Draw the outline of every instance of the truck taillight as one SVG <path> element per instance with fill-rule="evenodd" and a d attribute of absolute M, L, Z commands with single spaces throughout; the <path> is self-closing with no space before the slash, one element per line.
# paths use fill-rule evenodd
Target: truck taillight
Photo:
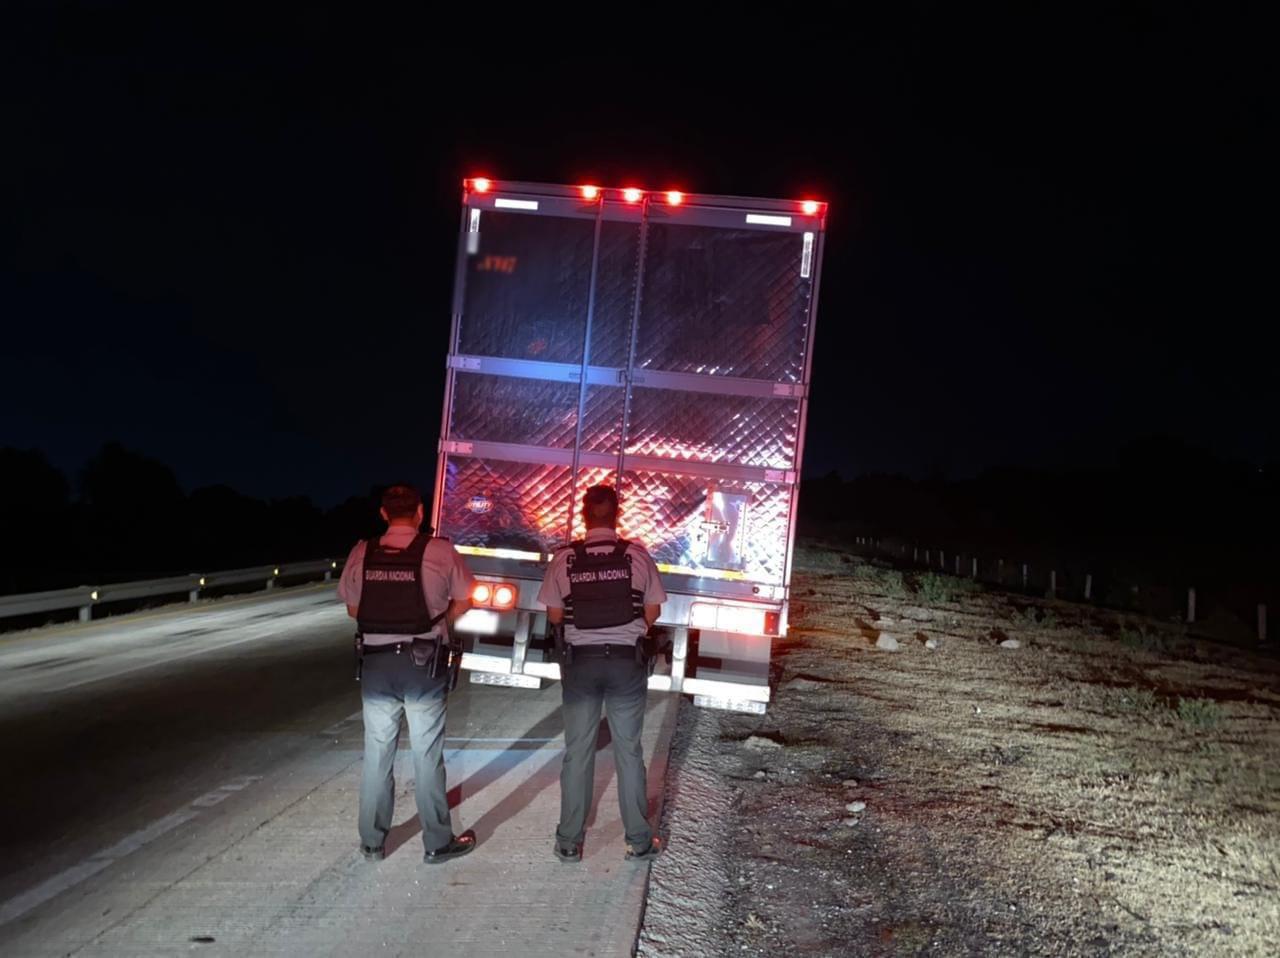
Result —
<path fill-rule="evenodd" d="M 643 195 L 642 191 L 637 188 L 628 188 L 623 191 L 623 198 L 629 203 L 636 203 L 640 201 Z"/>
<path fill-rule="evenodd" d="M 581 186 L 581 193 L 584 199 L 590 201 L 594 201 L 599 197 L 600 191 L 599 187 L 589 185 Z"/>
<path fill-rule="evenodd" d="M 770 615 L 774 615 L 776 624 L 776 614 L 766 609 L 696 602 L 691 605 L 690 616 L 690 627 L 702 630 L 711 630 L 753 635 L 768 635 L 767 623 Z"/>
<path fill-rule="evenodd" d="M 667 192 L 666 197 L 669 205 L 680 205 L 684 199 L 684 194 L 679 191 L 672 190 Z"/>
<path fill-rule="evenodd" d="M 820 208 L 820 205 L 817 201 L 809 200 L 803 203 L 802 208 L 804 213 L 811 216 L 817 214 Z"/>
<path fill-rule="evenodd" d="M 499 610 L 508 610 L 515 607 L 518 596 L 518 591 L 514 584 L 503 582 L 492 582 L 482 581 L 475 584 L 471 591 L 470 596 L 473 607 L 481 607 Z"/>
<path fill-rule="evenodd" d="M 507 584 L 500 584 L 494 589 L 493 596 L 493 607 L 500 609 L 511 609 L 515 604 L 517 594 L 515 589 L 511 586 Z"/>
<path fill-rule="evenodd" d="M 492 183 L 490 179 L 481 177 L 483 178 L 475 178 L 470 180 L 469 184 L 472 190 L 476 192 L 483 193 L 489 192 L 492 187 Z"/>

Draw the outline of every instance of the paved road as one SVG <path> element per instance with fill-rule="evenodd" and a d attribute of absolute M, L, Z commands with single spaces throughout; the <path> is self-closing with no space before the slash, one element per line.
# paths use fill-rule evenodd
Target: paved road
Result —
<path fill-rule="evenodd" d="M 317 587 L 44 630 L 0 640 L 0 928 L 0 953 L 7 955 L 142 955 L 187 953 L 251 955 L 630 955 L 643 906 L 647 867 L 624 862 L 609 748 L 597 761 L 598 801 L 581 866 L 562 865 L 552 857 L 562 739 L 556 684 L 537 691 L 470 685 L 464 677 L 450 703 L 446 756 L 456 828 L 475 827 L 481 844 L 470 857 L 442 866 L 423 865 L 406 752 L 397 766 L 397 821 L 385 863 L 367 864 L 356 853 L 355 809 L 361 758 L 358 690 L 352 680 L 349 623 L 330 586 Z M 657 810 L 676 697 L 651 692 L 646 734 L 651 809 Z"/>

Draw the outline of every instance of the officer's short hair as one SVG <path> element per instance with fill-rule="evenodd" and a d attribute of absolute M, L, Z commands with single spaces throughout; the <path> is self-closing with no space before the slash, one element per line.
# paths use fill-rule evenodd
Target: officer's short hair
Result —
<path fill-rule="evenodd" d="M 605 485 L 594 485 L 586 490 L 583 499 L 583 512 L 584 520 L 591 522 L 601 522 L 616 524 L 618 511 L 618 500 L 616 492 L 612 487 Z"/>
<path fill-rule="evenodd" d="M 407 484 L 393 484 L 385 489 L 381 497 L 381 508 L 386 511 L 388 519 L 410 519 L 414 517 L 418 508 L 422 505 L 422 499 L 416 488 Z"/>

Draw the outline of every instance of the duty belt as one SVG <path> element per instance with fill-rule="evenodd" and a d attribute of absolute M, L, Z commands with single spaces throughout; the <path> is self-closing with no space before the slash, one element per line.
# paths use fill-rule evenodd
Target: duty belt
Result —
<path fill-rule="evenodd" d="M 636 655 L 636 644 L 593 644 L 571 643 L 573 658 L 593 657 L 614 658 L 626 658 L 634 660 Z"/>
<path fill-rule="evenodd" d="M 412 641 L 394 643 L 377 645 L 362 645 L 362 654 L 367 655 L 377 654 L 389 652 L 394 652 L 397 654 L 403 654 L 408 652 L 412 645 Z M 435 637 L 422 640 L 434 642 L 439 640 Z"/>

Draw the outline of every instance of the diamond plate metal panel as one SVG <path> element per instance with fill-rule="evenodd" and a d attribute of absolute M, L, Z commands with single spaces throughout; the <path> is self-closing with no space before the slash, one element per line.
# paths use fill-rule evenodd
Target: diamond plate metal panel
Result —
<path fill-rule="evenodd" d="M 572 448 L 575 439 L 579 388 L 577 384 L 465 373 L 456 376 L 449 436 L 453 439 L 501 442 L 559 448 Z"/>
<path fill-rule="evenodd" d="M 694 569 L 719 568 L 706 561 L 711 536 L 717 531 L 709 520 L 708 500 L 714 491 L 748 496 L 741 539 L 742 573 L 748 581 L 774 585 L 781 584 L 785 566 L 791 500 L 789 487 L 781 484 L 754 482 L 712 482 L 699 478 L 641 471 L 626 471 L 619 490 L 622 534 L 644 543 L 656 561 Z"/>
<path fill-rule="evenodd" d="M 741 464 L 765 468 L 788 469 L 793 467 L 796 455 L 800 404 L 798 400 L 766 399 L 664 390 L 636 387 L 633 392 L 627 432 L 627 453 L 634 455 L 659 456 L 686 461 Z"/>
<path fill-rule="evenodd" d="M 581 363 L 594 239 L 594 222 L 590 220 L 484 211 L 480 222 L 478 251 L 467 256 L 463 311 L 459 331 L 459 350 L 466 354 L 574 363 Z"/>
<path fill-rule="evenodd" d="M 625 389 L 620 387 L 598 386 L 588 386 L 581 450 L 595 453 L 618 454 L 621 440 L 621 427 L 625 398 Z"/>
<path fill-rule="evenodd" d="M 812 291 L 812 279 L 801 278 L 802 237 L 795 234 L 652 223 L 649 229 L 636 356 L 636 367 L 795 383 L 804 375 L 807 309 Z"/>
<path fill-rule="evenodd" d="M 572 487 L 569 467 L 509 462 L 451 455 L 447 459 L 439 532 L 459 545 L 547 552 L 562 543 L 567 525 Z"/>
<path fill-rule="evenodd" d="M 591 365 L 625 367 L 629 357 L 635 291 L 639 264 L 639 224 L 606 221 L 602 225 L 595 308 L 592 331 Z"/>

